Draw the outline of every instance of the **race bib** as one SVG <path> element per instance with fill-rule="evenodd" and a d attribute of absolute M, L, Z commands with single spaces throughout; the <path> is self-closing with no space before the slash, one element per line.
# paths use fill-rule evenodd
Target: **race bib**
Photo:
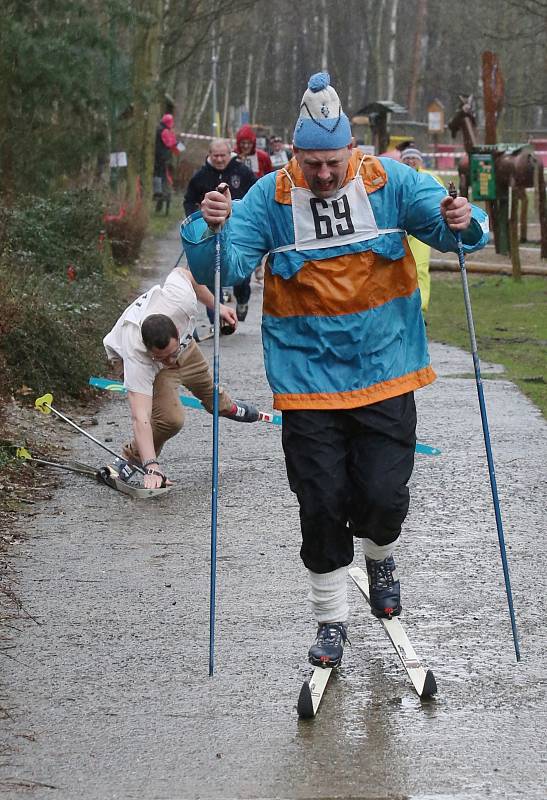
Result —
<path fill-rule="evenodd" d="M 325 199 L 319 198 L 307 189 L 296 187 L 291 188 L 293 222 L 295 233 L 295 247 L 296 251 L 323 249 L 364 241 L 377 237 L 379 233 L 370 202 L 361 177 L 359 176 L 343 187 L 333 196 Z"/>

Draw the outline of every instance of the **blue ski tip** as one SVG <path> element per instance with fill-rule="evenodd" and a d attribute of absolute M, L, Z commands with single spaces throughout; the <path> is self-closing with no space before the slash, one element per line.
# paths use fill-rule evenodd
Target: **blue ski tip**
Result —
<path fill-rule="evenodd" d="M 418 454 L 429 455 L 433 456 L 434 455 L 441 455 L 441 449 L 418 442 L 415 448 L 415 452 Z"/>

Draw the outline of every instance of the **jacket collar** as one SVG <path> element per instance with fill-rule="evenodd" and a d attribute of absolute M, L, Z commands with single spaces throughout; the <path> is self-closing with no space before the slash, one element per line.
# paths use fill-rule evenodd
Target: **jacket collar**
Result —
<path fill-rule="evenodd" d="M 363 159 L 360 171 L 367 193 L 371 194 L 384 186 L 388 180 L 386 172 L 380 161 L 375 156 L 364 155 L 360 150 L 354 148 L 349 161 L 343 186 L 355 178 L 359 164 Z M 293 185 L 283 168 L 277 172 L 275 201 L 283 204 L 291 204 L 291 189 Z M 299 188 L 309 188 L 302 172 L 294 156 L 284 168 L 290 175 L 295 186 Z"/>

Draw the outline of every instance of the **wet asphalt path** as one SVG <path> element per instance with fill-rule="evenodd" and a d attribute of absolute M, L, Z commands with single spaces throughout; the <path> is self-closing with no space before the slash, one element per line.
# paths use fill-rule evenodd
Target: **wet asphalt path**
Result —
<path fill-rule="evenodd" d="M 310 674 L 305 655 L 314 635 L 299 552 L 298 509 L 286 482 L 278 427 L 221 421 L 220 494 L 216 675 L 208 678 L 208 633 L 211 417 L 189 409 L 185 430 L 166 447 L 163 462 L 178 488 L 162 499 L 138 503 L 80 477 L 68 477 L 50 502 L 27 524 L 25 540 L 10 550 L 24 606 L 40 623 L 21 617 L 11 635 L 14 660 L 1 659 L 3 704 L 11 715 L 1 723 L 0 795 L 61 800 L 212 800 L 246 798 L 405 800 L 545 799 L 547 795 L 545 598 L 547 578 L 545 527 L 547 427 L 537 411 L 507 380 L 486 380 L 485 385 L 523 659 L 515 663 L 470 356 L 436 344 L 431 352 L 440 380 L 418 394 L 419 438 L 444 450 L 440 457 L 418 457 L 412 481 L 412 503 L 398 555 L 403 591 L 404 623 L 417 652 L 436 675 L 440 693 L 434 701 L 419 702 L 380 627 L 351 586 L 350 639 L 341 671 L 332 679 L 315 722 L 298 722 L 295 705 L 302 680 Z M 222 338 L 221 377 L 234 395 L 271 409 L 271 397 L 264 377 L 259 326 L 261 293 L 254 284 L 250 315 L 235 336 Z M 130 427 L 125 400 L 114 397 L 101 411 L 93 435 L 120 443 Z M 75 433 L 73 458 L 101 465 L 101 451 Z M 175 234 L 163 246 L 154 264 L 163 277 L 179 255 Z M 152 267 L 144 275 L 145 287 L 155 282 Z M 212 341 L 202 347 L 212 360 Z"/>

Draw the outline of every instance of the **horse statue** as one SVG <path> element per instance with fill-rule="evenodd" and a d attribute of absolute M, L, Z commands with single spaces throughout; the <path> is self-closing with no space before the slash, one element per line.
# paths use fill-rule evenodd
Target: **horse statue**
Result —
<path fill-rule="evenodd" d="M 475 98 L 471 95 L 459 95 L 459 108 L 447 124 L 454 139 L 461 130 L 465 152 L 458 162 L 458 171 L 460 183 L 460 193 L 467 198 L 470 185 L 471 154 L 482 149 L 493 154 L 496 187 L 496 201 L 488 201 L 488 209 L 495 235 L 496 252 L 507 252 L 510 237 L 507 229 L 509 188 L 512 190 L 512 200 L 521 204 L 520 223 L 520 242 L 527 242 L 527 201 L 526 188 L 535 187 L 537 204 L 539 211 L 541 230 L 542 257 L 547 257 L 547 217 L 545 203 L 545 183 L 542 163 L 536 156 L 529 144 L 515 145 L 482 145 L 478 142 Z"/>

